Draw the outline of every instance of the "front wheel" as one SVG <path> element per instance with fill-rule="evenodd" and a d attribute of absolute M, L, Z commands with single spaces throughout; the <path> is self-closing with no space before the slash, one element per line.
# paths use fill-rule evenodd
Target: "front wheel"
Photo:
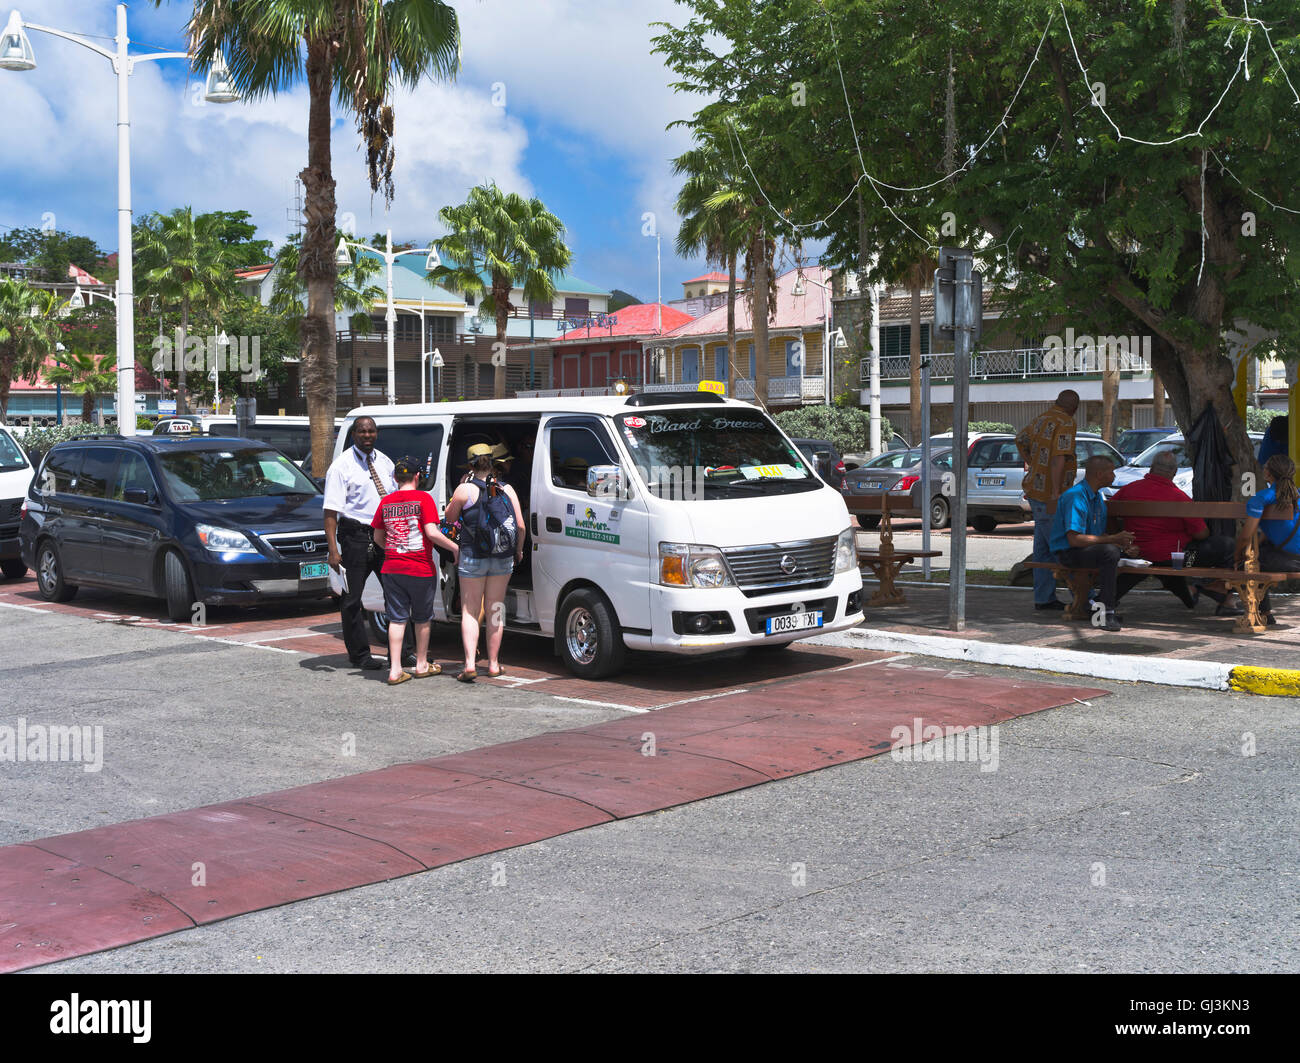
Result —
<path fill-rule="evenodd" d="M 21 559 L 16 558 L 0 561 L 0 570 L 7 579 L 19 579 L 26 575 L 28 569 Z"/>
<path fill-rule="evenodd" d="M 77 594 L 78 586 L 65 583 L 61 559 L 54 542 L 46 541 L 39 546 L 37 554 L 37 576 L 38 592 L 44 600 L 55 602 L 67 602 Z"/>
<path fill-rule="evenodd" d="M 931 500 L 930 511 L 930 525 L 932 529 L 942 529 L 948 526 L 950 518 L 950 507 L 947 499 L 941 496 L 937 496 Z"/>
<path fill-rule="evenodd" d="M 559 611 L 557 630 L 562 658 L 571 672 L 580 678 L 589 679 L 603 678 L 620 670 L 624 662 L 626 652 L 620 627 L 612 607 L 604 597 L 594 590 L 583 588 L 569 593 Z"/>
<path fill-rule="evenodd" d="M 167 611 L 170 620 L 179 623 L 191 621 L 193 617 L 194 598 L 192 582 L 181 556 L 173 551 L 169 551 L 164 558 L 164 583 Z"/>
<path fill-rule="evenodd" d="M 975 532 L 982 534 L 988 534 L 994 532 L 998 525 L 997 521 L 993 517 L 986 515 L 978 515 L 971 519 L 971 524 Z"/>

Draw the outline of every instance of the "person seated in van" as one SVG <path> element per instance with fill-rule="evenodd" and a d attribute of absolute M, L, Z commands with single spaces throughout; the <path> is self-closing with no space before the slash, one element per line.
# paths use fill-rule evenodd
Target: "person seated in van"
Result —
<path fill-rule="evenodd" d="M 456 556 L 460 552 L 457 544 L 443 535 L 438 526 L 438 507 L 430 494 L 417 489 L 422 467 L 416 459 L 405 457 L 394 465 L 394 474 L 397 490 L 382 497 L 371 524 L 375 544 L 386 553 L 381 572 L 388 621 L 389 655 L 389 686 L 442 673 L 441 665 L 427 663 L 436 579 L 431 554 L 434 543 Z M 413 673 L 404 671 L 400 665 L 407 621 L 415 623 L 416 659 Z"/>
<path fill-rule="evenodd" d="M 481 610 L 486 617 L 487 633 L 488 676 L 494 678 L 503 674 L 499 659 L 505 619 L 505 593 L 515 564 L 522 562 L 526 530 L 517 494 L 510 485 L 499 482 L 493 473 L 493 447 L 485 443 L 470 445 L 467 456 L 472 479 L 458 486 L 448 505 L 446 517 L 449 522 L 461 521 L 460 556 L 457 571 L 460 586 L 462 639 L 465 657 L 464 669 L 455 677 L 460 682 L 472 682 L 477 678 L 476 662 Z"/>
<path fill-rule="evenodd" d="M 587 483 L 587 472 L 589 465 L 587 461 L 579 457 L 574 456 L 564 460 L 556 474 L 552 477 L 553 485 L 578 490 L 585 490 Z"/>
<path fill-rule="evenodd" d="M 509 453 L 509 449 L 503 441 L 492 447 L 493 469 L 494 473 L 502 483 L 508 482 L 513 466 L 514 456 Z"/>

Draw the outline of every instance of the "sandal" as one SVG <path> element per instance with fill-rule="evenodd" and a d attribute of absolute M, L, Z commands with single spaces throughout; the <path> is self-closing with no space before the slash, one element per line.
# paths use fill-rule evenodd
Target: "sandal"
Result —
<path fill-rule="evenodd" d="M 412 673 L 413 678 L 417 679 L 430 677 L 440 675 L 442 671 L 441 665 L 437 663 L 430 663 L 428 671 L 422 672 L 416 671 Z"/>
<path fill-rule="evenodd" d="M 389 678 L 386 681 L 387 685 L 400 685 L 416 677 L 408 672 L 402 672 L 397 679 Z"/>
<path fill-rule="evenodd" d="M 476 671 L 469 671 L 463 670 L 457 674 L 455 678 L 457 682 L 466 683 L 471 683 L 475 681 L 477 677 Z"/>
<path fill-rule="evenodd" d="M 503 667 L 499 667 L 496 671 L 489 670 L 486 674 L 488 678 L 499 678 L 505 674 L 505 670 Z"/>

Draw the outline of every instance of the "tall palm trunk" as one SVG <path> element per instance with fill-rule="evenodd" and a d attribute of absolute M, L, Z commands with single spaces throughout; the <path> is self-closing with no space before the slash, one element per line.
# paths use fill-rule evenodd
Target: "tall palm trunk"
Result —
<path fill-rule="evenodd" d="M 305 227 L 298 269 L 307 293 L 307 311 L 300 328 L 302 344 L 302 376 L 310 421 L 313 470 L 326 470 L 331 462 L 337 391 L 337 361 L 334 296 L 337 276 L 335 215 L 336 211 L 335 183 L 332 177 L 330 133 L 333 86 L 331 43 L 328 37 L 308 41 L 306 67 L 309 91 L 308 166 L 299 174 L 304 186 Z"/>
<path fill-rule="evenodd" d="M 181 414 L 189 413 L 186 379 L 185 353 L 188 334 L 189 310 L 189 298 L 185 296 L 182 300 L 181 335 L 180 347 L 174 353 L 177 370 L 177 402 L 176 413 Z"/>
<path fill-rule="evenodd" d="M 767 255 L 767 239 L 765 226 L 760 225 L 754 240 L 753 251 L 753 264 L 752 322 L 756 356 L 755 379 L 755 402 L 766 410 L 768 404 L 769 350 L 768 322 L 770 313 L 769 300 L 769 275 Z"/>
<path fill-rule="evenodd" d="M 922 436 L 920 428 L 922 412 L 921 373 L 921 291 L 919 270 L 909 278 L 910 298 L 910 347 L 909 351 L 910 387 L 910 420 L 909 433 L 913 440 L 920 440 Z"/>
<path fill-rule="evenodd" d="M 506 395 L 506 339 L 508 316 L 510 307 L 508 282 L 497 281 L 494 285 L 496 336 L 492 359 L 494 374 L 493 394 L 495 399 L 504 399 Z"/>
<path fill-rule="evenodd" d="M 737 269 L 737 254 L 733 252 L 728 255 L 729 281 L 727 311 L 727 341 L 728 363 L 727 397 L 736 398 L 737 362 L 735 308 Z"/>

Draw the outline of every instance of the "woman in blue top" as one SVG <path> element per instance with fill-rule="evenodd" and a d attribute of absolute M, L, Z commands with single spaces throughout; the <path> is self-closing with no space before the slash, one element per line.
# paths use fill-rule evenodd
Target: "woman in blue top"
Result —
<path fill-rule="evenodd" d="M 1300 572 L 1300 503 L 1295 478 L 1295 463 L 1284 454 L 1274 454 L 1264 465 L 1265 488 L 1247 500 L 1247 516 L 1238 537 L 1235 555 L 1239 565 L 1245 552 L 1257 528 L 1262 534 L 1259 563 L 1262 572 Z M 1268 594 L 1260 605 L 1266 623 L 1275 625 Z"/>

